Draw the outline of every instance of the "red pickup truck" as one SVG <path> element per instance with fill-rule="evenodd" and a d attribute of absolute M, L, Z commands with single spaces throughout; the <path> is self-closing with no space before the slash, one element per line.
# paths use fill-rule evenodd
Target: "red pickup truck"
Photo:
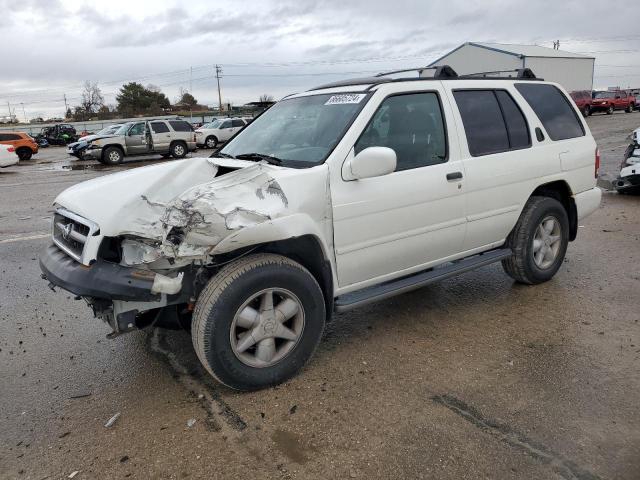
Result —
<path fill-rule="evenodd" d="M 616 110 L 624 110 L 629 113 L 635 109 L 636 103 L 635 97 L 622 90 L 616 91 L 606 91 L 594 92 L 591 107 L 591 112 L 603 111 L 610 115 Z"/>
<path fill-rule="evenodd" d="M 592 111 L 591 107 L 592 103 L 592 92 L 587 90 L 571 91 L 570 95 L 573 100 L 578 108 L 582 113 L 584 117 L 588 117 Z"/>

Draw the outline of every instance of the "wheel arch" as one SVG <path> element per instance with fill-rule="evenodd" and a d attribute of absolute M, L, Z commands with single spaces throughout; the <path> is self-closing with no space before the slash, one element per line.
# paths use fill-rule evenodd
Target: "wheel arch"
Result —
<path fill-rule="evenodd" d="M 565 180 L 558 180 L 538 186 L 531 194 L 530 196 L 543 196 L 553 198 L 559 201 L 564 207 L 567 213 L 569 220 L 569 240 L 574 241 L 577 235 L 578 221 L 577 209 L 571 188 Z"/>

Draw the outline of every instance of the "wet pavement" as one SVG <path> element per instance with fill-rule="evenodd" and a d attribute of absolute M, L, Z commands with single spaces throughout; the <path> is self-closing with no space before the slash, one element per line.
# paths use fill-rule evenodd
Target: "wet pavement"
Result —
<path fill-rule="evenodd" d="M 107 341 L 108 327 L 93 318 L 85 304 L 63 291 L 52 292 L 40 278 L 36 255 L 47 245 L 52 199 L 63 189 L 85 179 L 150 163 L 146 161 L 102 169 L 73 167 L 63 150 L 51 147 L 31 161 L 0 171 L 0 374 L 0 478 L 35 479 L 89 478 L 289 478 L 580 479 L 640 479 L 640 270 L 640 197 L 605 193 L 602 207 L 580 225 L 577 241 L 570 244 L 564 266 L 552 281 L 535 287 L 516 285 L 495 265 L 333 318 L 314 358 L 299 376 L 276 388 L 248 394 L 230 391 L 209 378 L 197 362 L 188 332 L 154 330 L 136 332 Z M 589 121 L 603 154 L 603 172 L 615 174 L 630 131 L 640 125 L 640 113 L 591 116 Z M 103 426 L 118 412 L 111 427 Z"/>

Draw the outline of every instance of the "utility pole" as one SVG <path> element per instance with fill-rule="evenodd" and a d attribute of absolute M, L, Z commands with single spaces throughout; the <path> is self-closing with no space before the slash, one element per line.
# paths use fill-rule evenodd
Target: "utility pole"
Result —
<path fill-rule="evenodd" d="M 219 113 L 223 112 L 222 111 L 221 93 L 220 86 L 220 75 L 222 72 L 222 68 L 218 65 L 216 64 L 215 68 L 216 72 L 217 86 L 218 90 L 219 104 Z"/>
<path fill-rule="evenodd" d="M 192 92 L 192 79 L 193 67 L 190 67 L 190 75 L 189 92 L 190 94 L 194 94 Z"/>
<path fill-rule="evenodd" d="M 66 118 L 68 110 L 67 100 L 66 98 L 66 94 L 63 94 L 65 106 L 65 110 L 64 117 Z"/>
<path fill-rule="evenodd" d="M 25 121 L 25 123 L 28 123 L 27 117 L 25 112 L 24 103 L 21 102 L 22 110 L 23 110 L 23 114 Z"/>
<path fill-rule="evenodd" d="M 7 102 L 9 113 L 9 117 L 10 119 L 12 114 L 11 112 L 11 108 L 10 103 L 8 100 Z"/>

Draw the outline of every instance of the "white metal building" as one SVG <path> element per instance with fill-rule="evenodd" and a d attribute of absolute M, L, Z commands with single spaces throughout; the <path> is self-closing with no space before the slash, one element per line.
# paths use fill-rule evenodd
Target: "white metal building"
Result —
<path fill-rule="evenodd" d="M 582 90 L 592 90 L 594 65 L 595 58 L 573 53 L 535 45 L 524 45 L 489 43 L 466 42 L 434 62 L 430 66 L 449 65 L 459 74 L 505 70 L 513 70 L 521 68 L 530 68 L 536 76 L 561 84 L 567 91 Z"/>

